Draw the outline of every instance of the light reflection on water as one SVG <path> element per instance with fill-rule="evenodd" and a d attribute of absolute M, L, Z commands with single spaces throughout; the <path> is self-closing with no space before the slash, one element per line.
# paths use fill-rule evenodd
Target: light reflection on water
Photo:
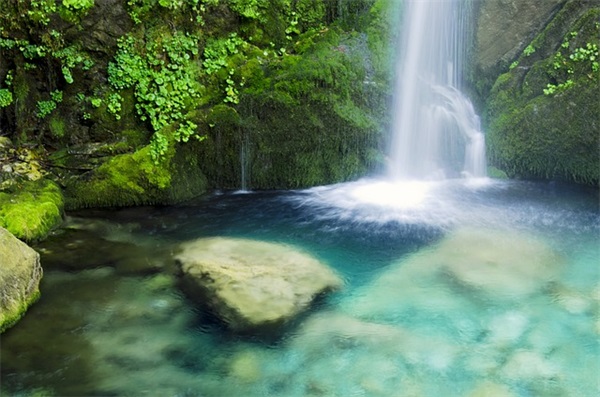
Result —
<path fill-rule="evenodd" d="M 597 193 L 561 185 L 489 181 L 475 185 L 459 181 L 401 185 L 367 180 L 294 192 L 223 194 L 178 207 L 73 213 L 66 232 L 40 245 L 45 273 L 42 288 L 43 297 L 18 325 L 2 336 L 2 391 L 12 395 L 37 395 L 228 396 L 590 396 L 599 395 L 600 349 L 600 278 L 598 270 L 600 218 Z M 174 244 L 193 238 L 216 235 L 249 237 L 299 245 L 339 271 L 347 280 L 347 288 L 325 300 L 276 339 L 232 336 L 208 314 L 194 307 L 176 288 L 170 257 Z M 405 194 L 399 202 L 392 197 Z"/>

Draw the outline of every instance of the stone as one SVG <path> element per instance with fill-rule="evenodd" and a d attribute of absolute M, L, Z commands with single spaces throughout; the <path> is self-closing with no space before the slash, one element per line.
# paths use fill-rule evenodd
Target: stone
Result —
<path fill-rule="evenodd" d="M 528 350 L 517 350 L 508 360 L 501 371 L 502 375 L 511 380 L 531 381 L 542 380 L 550 380 L 559 376 L 560 370 L 556 365 L 548 360 L 542 355 L 537 352 Z"/>
<path fill-rule="evenodd" d="M 555 13 L 557 9 L 566 0 L 547 0 L 540 2 L 534 2 L 515 0 L 487 0 L 482 2 L 479 10 L 476 34 L 475 62 L 477 66 L 486 72 L 503 63 L 508 63 L 515 59 L 536 34 L 544 27 Z"/>
<path fill-rule="evenodd" d="M 414 322 L 432 316 L 443 316 L 453 321 L 463 321 L 470 316 L 464 311 L 476 310 L 482 299 L 486 301 L 502 301 L 520 299 L 542 290 L 556 280 L 562 268 L 563 258 L 542 240 L 533 235 L 511 231 L 498 231 L 464 227 L 452 232 L 438 243 L 414 253 L 389 266 L 371 281 L 360 287 L 341 303 L 342 310 L 350 315 L 371 321 L 393 321 L 411 313 Z M 507 318 L 514 323 L 513 336 L 518 339 L 518 333 L 525 331 L 527 320 L 522 313 Z M 511 338 L 509 334 L 504 335 L 498 328 L 493 334 L 499 344 L 503 338 Z M 466 332 L 473 334 L 479 332 L 478 327 L 465 324 Z"/>
<path fill-rule="evenodd" d="M 481 381 L 468 395 L 468 397 L 513 397 L 517 395 L 511 392 L 509 388 L 505 385 L 500 384 L 489 381 Z"/>
<path fill-rule="evenodd" d="M 453 233 L 440 243 L 435 252 L 436 258 L 435 262 L 440 263 L 443 270 L 458 283 L 477 291 L 495 298 L 507 298 L 518 299 L 538 291 L 558 276 L 563 260 L 547 243 L 531 235 L 514 231 L 509 232 L 486 230 L 474 228 L 462 228 Z"/>
<path fill-rule="evenodd" d="M 259 353 L 252 350 L 247 350 L 236 353 L 231 360 L 229 375 L 240 381 L 248 383 L 255 382 L 261 378 L 261 363 Z"/>
<path fill-rule="evenodd" d="M 353 376 L 377 376 L 387 372 L 392 377 L 398 375 L 399 368 L 385 368 L 386 363 L 400 358 L 411 366 L 416 366 L 440 373 L 444 373 L 454 366 L 461 351 L 461 347 L 448 340 L 439 337 L 393 325 L 365 321 L 337 312 L 324 312 L 311 316 L 298 331 L 293 341 L 295 348 L 308 354 L 308 361 L 315 362 L 319 360 L 331 360 L 330 366 L 335 366 L 335 361 L 347 350 L 360 350 L 363 358 L 371 363 L 361 370 L 363 373 L 356 372 Z M 352 356 L 358 361 L 358 353 Z"/>
<path fill-rule="evenodd" d="M 187 292 L 208 306 L 233 330 L 239 331 L 256 330 L 262 327 L 278 326 L 286 322 L 308 308 L 312 301 L 320 294 L 341 288 L 343 280 L 333 271 L 315 258 L 289 245 L 235 238 L 214 237 L 200 239 L 182 244 L 175 258 L 183 276 L 182 285 Z"/>
<path fill-rule="evenodd" d="M 23 315 L 29 306 L 37 300 L 40 294 L 39 285 L 43 272 L 40 263 L 39 254 L 15 237 L 5 229 L 0 226 L 0 333 L 16 323 Z"/>
<path fill-rule="evenodd" d="M 527 329 L 529 320 L 522 312 L 512 311 L 500 315 L 494 316 L 488 324 L 489 340 L 492 345 L 499 347 L 513 346 L 517 344 Z"/>

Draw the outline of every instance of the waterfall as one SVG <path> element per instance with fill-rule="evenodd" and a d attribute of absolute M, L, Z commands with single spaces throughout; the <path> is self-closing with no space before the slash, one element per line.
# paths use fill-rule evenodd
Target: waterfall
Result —
<path fill-rule="evenodd" d="M 401 53 L 397 58 L 396 82 L 394 87 L 393 130 L 388 174 L 394 179 L 441 179 L 460 177 L 484 177 L 486 173 L 484 136 L 480 130 L 480 122 L 470 101 L 460 90 L 470 14 L 470 3 L 462 0 L 404 0 L 402 32 L 398 48 Z"/>

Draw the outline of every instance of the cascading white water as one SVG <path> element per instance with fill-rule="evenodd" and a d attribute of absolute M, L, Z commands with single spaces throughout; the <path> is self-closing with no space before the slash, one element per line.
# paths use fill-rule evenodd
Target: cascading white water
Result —
<path fill-rule="evenodd" d="M 390 154 L 389 173 L 393 179 L 441 179 L 460 176 L 469 177 L 485 177 L 486 171 L 484 137 L 480 130 L 479 120 L 469 99 L 460 92 L 466 40 L 469 2 L 458 0 L 405 0 L 403 30 L 398 48 L 401 53 L 398 58 L 393 115 L 393 134 Z"/>

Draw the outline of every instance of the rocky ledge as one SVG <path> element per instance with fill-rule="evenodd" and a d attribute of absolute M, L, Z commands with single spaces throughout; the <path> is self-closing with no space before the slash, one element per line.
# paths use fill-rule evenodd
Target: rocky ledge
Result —
<path fill-rule="evenodd" d="M 191 296 L 207 306 L 234 331 L 254 331 L 266 328 L 276 327 L 288 321 L 309 307 L 314 298 L 323 293 L 340 288 L 344 282 L 329 268 L 313 257 L 288 245 L 243 239 L 215 237 L 200 239 L 182 244 L 176 260 L 181 271 L 184 289 Z"/>

